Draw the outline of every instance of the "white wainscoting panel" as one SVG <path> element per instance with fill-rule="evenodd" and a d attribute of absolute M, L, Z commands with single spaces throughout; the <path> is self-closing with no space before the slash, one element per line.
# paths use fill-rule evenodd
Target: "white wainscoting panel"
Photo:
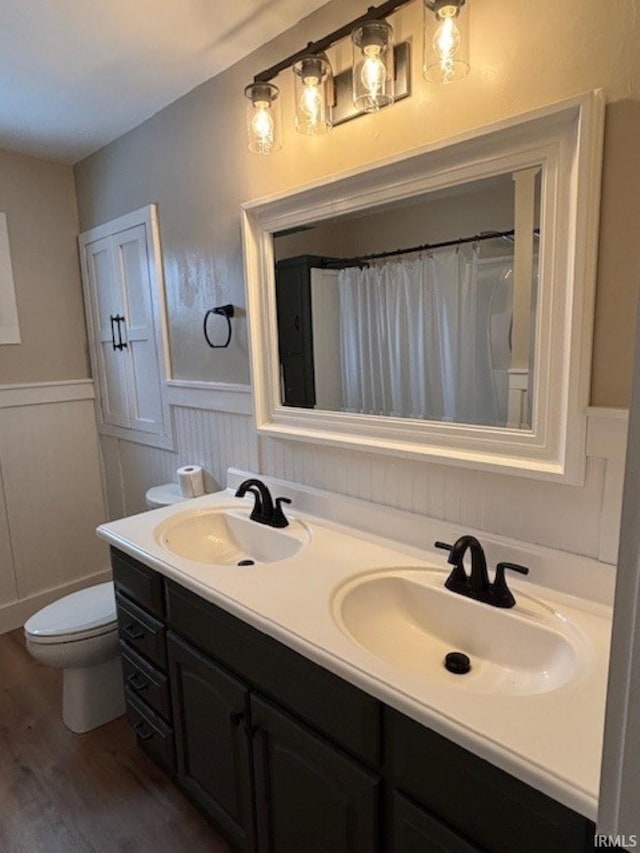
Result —
<path fill-rule="evenodd" d="M 197 464 L 204 468 L 206 490 L 211 492 L 224 488 L 227 468 L 237 466 L 249 470 L 257 470 L 259 466 L 256 435 L 251 417 L 245 414 L 211 411 L 201 407 L 195 408 L 172 405 L 173 429 L 176 451 L 171 452 L 102 435 L 101 442 L 105 482 L 110 519 L 145 511 L 145 492 L 152 486 L 176 481 L 176 468 L 186 464 Z M 198 402 L 203 403 L 206 398 L 200 394 Z"/>
<path fill-rule="evenodd" d="M 174 481 L 177 462 L 177 457 L 175 453 L 150 446 L 129 442 L 118 438 L 119 460 L 123 486 L 123 498 L 122 502 L 126 515 L 132 515 L 146 510 L 145 493 L 151 486 Z"/>
<path fill-rule="evenodd" d="M 95 537 L 95 527 L 106 519 L 102 487 L 92 383 L 72 381 L 28 386 L 4 386 L 0 388 L 0 533 L 3 543 L 0 547 L 0 632 L 15 627 L 44 603 L 77 587 L 108 576 L 108 555 L 104 545 Z"/>
<path fill-rule="evenodd" d="M 11 543 L 11 538 L 5 500 L 1 465 L 0 467 L 0 605 L 17 599 L 18 593 Z"/>
<path fill-rule="evenodd" d="M 461 525 L 461 529 L 472 528 L 498 533 L 504 536 L 598 558 L 605 464 L 603 460 L 589 459 L 585 487 L 575 487 L 378 455 L 264 438 L 261 442 L 263 472 L 275 477 L 395 507 Z"/>
<path fill-rule="evenodd" d="M 186 383 L 177 390 L 172 402 L 176 448 L 175 454 L 119 440 L 115 446 L 102 442 L 111 517 L 144 510 L 144 492 L 152 485 L 175 481 L 175 468 L 186 463 L 201 464 L 207 473 L 208 492 L 224 486 L 228 467 L 239 468 L 440 519 L 450 523 L 579 554 L 615 564 L 619 531 L 619 520 L 627 414 L 621 410 L 589 409 L 588 455 L 584 486 L 570 486 L 326 446 L 256 436 L 252 418 L 238 411 L 228 413 L 227 408 L 243 409 L 244 404 L 228 402 L 245 398 L 247 394 L 220 397 L 205 387 L 189 388 Z M 223 412 L 209 409 L 221 404 Z"/>
<path fill-rule="evenodd" d="M 105 519 L 93 405 L 88 400 L 75 402 L 1 409 L 0 414 L 0 455 L 19 597 L 24 598 L 44 589 L 57 586 L 104 569 L 108 563 L 105 549 L 95 536 L 95 527 Z"/>
<path fill-rule="evenodd" d="M 125 492 L 119 444 L 119 439 L 110 435 L 100 434 L 100 446 L 105 503 L 108 509 L 108 514 L 110 521 L 127 515 L 125 500 Z"/>
<path fill-rule="evenodd" d="M 258 466 L 257 441 L 251 417 L 244 415 L 185 408 L 175 408 L 174 412 L 176 432 L 178 436 L 178 453 L 180 465 L 192 462 L 202 465 L 212 478 L 207 484 L 207 491 L 217 490 L 224 487 L 227 469 L 235 464 L 233 460 L 238 459 L 244 460 L 241 466 L 246 470 L 255 470 Z"/>
<path fill-rule="evenodd" d="M 227 383 L 211 383 L 195 381 L 171 379 L 167 381 L 167 398 L 171 406 L 190 408 L 196 408 L 210 411 L 234 413 L 252 416 L 251 386 Z"/>

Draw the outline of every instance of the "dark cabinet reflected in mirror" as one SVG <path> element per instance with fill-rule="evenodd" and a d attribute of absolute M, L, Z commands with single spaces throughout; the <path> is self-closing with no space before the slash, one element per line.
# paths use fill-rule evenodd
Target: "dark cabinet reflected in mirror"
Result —
<path fill-rule="evenodd" d="M 530 389 L 533 383 L 538 258 L 541 244 L 540 204 L 544 174 L 537 166 L 440 190 L 274 235 L 277 315 L 282 404 L 321 410 L 520 429 L 531 429 Z"/>

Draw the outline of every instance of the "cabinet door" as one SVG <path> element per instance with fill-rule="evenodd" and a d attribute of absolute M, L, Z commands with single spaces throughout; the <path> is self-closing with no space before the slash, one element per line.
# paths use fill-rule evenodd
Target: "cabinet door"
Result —
<path fill-rule="evenodd" d="M 118 232 L 111 237 L 114 262 L 122 281 L 125 299 L 121 308 L 121 329 L 123 341 L 127 346 L 128 356 L 125 360 L 128 377 L 127 382 L 131 427 L 142 431 L 154 433 L 161 431 L 163 418 L 162 405 L 160 364 L 156 346 L 149 260 L 148 236 L 145 225 L 139 225 Z"/>
<path fill-rule="evenodd" d="M 252 850 L 253 840 L 251 778 L 249 740 L 245 728 L 245 716 L 248 706 L 248 692 L 245 686 L 169 631 L 168 647 L 178 778 L 181 785 L 240 850 Z"/>
<path fill-rule="evenodd" d="M 84 259 L 91 306 L 92 333 L 97 370 L 97 378 L 100 390 L 100 404 L 103 422 L 129 428 L 131 424 L 129 408 L 127 354 L 125 349 L 116 349 L 114 345 L 119 341 L 115 318 L 121 314 L 124 301 L 122 282 L 113 261 L 110 236 L 90 243 L 84 247 Z"/>
<path fill-rule="evenodd" d="M 283 403 L 290 406 L 313 407 L 315 402 L 312 327 L 310 293 L 310 272 L 309 259 L 302 257 L 298 259 L 289 259 L 278 263 L 276 269 L 276 298 L 278 329 L 279 353 L 283 379 Z"/>
<path fill-rule="evenodd" d="M 450 829 L 438 821 L 427 812 L 419 808 L 401 795 L 394 791 L 392 801 L 392 836 L 391 849 L 392 853 L 438 853 L 481 853 L 480 848 L 471 845 Z"/>
<path fill-rule="evenodd" d="M 260 853 L 372 853 L 378 850 L 380 780 L 320 737 L 315 735 L 263 700 L 252 696 L 251 705 L 255 778 L 257 831 L 257 848 Z"/>

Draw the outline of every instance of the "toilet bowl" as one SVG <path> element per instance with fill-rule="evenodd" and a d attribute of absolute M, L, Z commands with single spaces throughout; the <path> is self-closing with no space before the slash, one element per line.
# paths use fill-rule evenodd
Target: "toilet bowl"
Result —
<path fill-rule="evenodd" d="M 107 582 L 72 593 L 43 608 L 28 619 L 24 626 L 26 646 L 33 657 L 42 664 L 63 670 L 62 719 L 66 726 L 75 733 L 85 733 L 126 713 L 124 695 L 113 582 Z M 178 484 L 171 483 L 150 488 L 146 494 L 146 504 L 151 509 L 189 500 L 180 494 Z"/>
<path fill-rule="evenodd" d="M 125 708 L 113 582 L 108 582 L 74 592 L 45 607 L 28 619 L 24 626 L 26 645 L 32 656 L 40 663 L 63 670 L 63 689 L 62 718 L 66 726 L 75 733 L 85 733 L 124 714 Z"/>

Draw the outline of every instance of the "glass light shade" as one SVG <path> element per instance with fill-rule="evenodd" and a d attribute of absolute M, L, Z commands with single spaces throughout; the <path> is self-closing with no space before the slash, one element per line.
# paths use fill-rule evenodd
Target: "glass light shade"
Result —
<path fill-rule="evenodd" d="M 301 133 L 308 135 L 320 135 L 328 132 L 332 126 L 333 88 L 333 76 L 331 66 L 325 55 L 318 54 L 304 57 L 293 65 L 294 79 L 295 113 L 295 121 L 296 129 Z"/>
<path fill-rule="evenodd" d="M 353 30 L 351 36 L 353 47 L 353 68 L 352 72 L 353 102 L 357 109 L 366 112 L 374 112 L 394 102 L 394 81 L 395 77 L 393 39 L 393 28 L 384 20 L 368 21 Z"/>
<path fill-rule="evenodd" d="M 469 52 L 469 4 L 464 0 L 424 0 L 424 76 L 429 82 L 450 83 L 465 77 L 470 71 Z"/>
<path fill-rule="evenodd" d="M 245 88 L 245 95 L 248 99 L 247 106 L 247 122 L 248 144 L 249 150 L 256 154 L 268 155 L 282 148 L 281 135 L 281 124 L 279 91 L 278 87 L 270 83 L 253 83 Z"/>

